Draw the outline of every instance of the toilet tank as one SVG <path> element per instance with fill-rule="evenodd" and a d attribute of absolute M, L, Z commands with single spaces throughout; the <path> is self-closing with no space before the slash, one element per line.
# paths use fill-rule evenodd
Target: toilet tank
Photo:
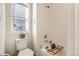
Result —
<path fill-rule="evenodd" d="M 28 38 L 23 38 L 25 39 L 16 39 L 16 48 L 17 50 L 21 50 L 27 48 L 27 42 Z"/>

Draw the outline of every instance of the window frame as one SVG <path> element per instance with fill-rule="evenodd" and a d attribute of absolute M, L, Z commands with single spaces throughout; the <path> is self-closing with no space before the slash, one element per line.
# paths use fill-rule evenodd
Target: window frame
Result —
<path fill-rule="evenodd" d="M 13 15 L 13 7 L 14 9 L 16 4 L 22 5 L 26 7 L 29 8 L 29 4 L 27 2 L 26 4 L 22 3 L 12 3 L 11 6 L 11 32 L 21 32 L 25 33 L 25 32 L 29 33 L 30 31 L 30 18 L 28 17 L 28 19 L 29 20 L 25 19 L 25 22 L 28 21 L 28 25 L 28 30 L 26 30 L 26 22 L 25 25 L 25 30 L 23 31 L 18 31 L 14 30 L 13 19 L 13 17 L 16 17 L 14 16 Z M 30 10 L 28 9 L 28 10 L 30 14 Z M 28 16 L 29 16 L 29 15 L 28 13 Z"/>

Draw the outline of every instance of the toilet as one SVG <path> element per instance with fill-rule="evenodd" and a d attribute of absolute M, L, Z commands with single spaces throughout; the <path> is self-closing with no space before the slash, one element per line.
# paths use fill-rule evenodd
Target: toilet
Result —
<path fill-rule="evenodd" d="M 34 53 L 31 49 L 27 48 L 27 42 L 28 38 L 24 38 L 26 39 L 16 39 L 16 50 L 19 51 L 18 56 L 33 56 L 34 54 Z"/>

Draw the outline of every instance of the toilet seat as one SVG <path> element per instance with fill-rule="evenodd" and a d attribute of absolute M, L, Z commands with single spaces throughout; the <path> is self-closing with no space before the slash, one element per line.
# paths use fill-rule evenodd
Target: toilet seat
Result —
<path fill-rule="evenodd" d="M 30 49 L 26 48 L 28 49 L 21 50 L 19 51 L 18 56 L 33 56 L 34 54 L 34 52 Z"/>

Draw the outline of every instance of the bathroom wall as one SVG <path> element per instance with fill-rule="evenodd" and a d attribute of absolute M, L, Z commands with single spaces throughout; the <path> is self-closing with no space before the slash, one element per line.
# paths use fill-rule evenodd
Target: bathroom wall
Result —
<path fill-rule="evenodd" d="M 69 55 L 75 55 L 74 52 L 73 52 L 75 49 L 74 49 L 74 21 L 73 20 L 74 20 L 74 4 L 54 4 L 50 6 L 51 11 L 50 9 L 49 15 L 51 20 L 49 21 L 50 22 L 50 25 L 49 25 L 50 27 L 49 28 L 50 28 L 49 31 L 50 34 L 49 34 L 50 39 L 52 39 L 55 43 L 59 45 L 64 46 L 63 55 L 68 55 L 69 52 Z M 68 37 L 68 35 L 72 35 L 70 36 L 71 37 L 71 39 Z M 70 23 L 69 21 L 71 21 Z M 69 45 L 71 46 L 69 47 Z M 68 51 L 70 49 L 70 51 Z M 70 40 L 70 43 L 69 40 Z M 50 25 L 51 25 L 51 26 Z M 70 26 L 70 27 L 69 26 Z M 68 44 L 68 45 L 67 45 Z"/>
<path fill-rule="evenodd" d="M 19 38 L 19 34 L 23 33 L 21 32 L 15 32 L 11 31 L 11 19 L 12 21 L 11 16 L 11 4 L 10 3 L 6 3 L 5 6 L 5 16 L 6 14 L 5 23 L 5 41 L 6 39 L 5 44 L 5 53 L 9 53 L 10 55 L 14 55 L 16 53 L 16 49 L 15 40 Z M 28 44 L 29 46 L 27 47 L 32 48 L 32 44 L 31 33 L 32 32 L 31 29 L 31 4 L 30 6 L 30 21 L 29 19 L 30 23 L 30 32 L 29 33 L 23 32 L 26 34 L 26 38 L 27 36 L 31 38 L 28 40 Z"/>
<path fill-rule="evenodd" d="M 39 46 L 41 46 L 42 46 L 45 40 L 44 37 L 45 34 L 48 35 L 49 35 L 48 30 L 49 25 L 48 27 L 48 22 L 47 15 L 48 15 L 46 11 L 47 11 L 44 7 L 45 4 L 33 4 L 33 48 L 36 55 L 39 55 Z M 49 37 L 50 36 L 48 36 L 48 37 Z M 39 44 L 40 44 L 41 45 L 39 45 Z"/>
<path fill-rule="evenodd" d="M 0 55 L 3 54 L 4 54 L 5 50 L 5 24 L 4 26 L 5 22 L 4 23 L 5 20 L 5 11 L 4 13 L 5 7 L 4 9 L 5 5 L 4 3 L 0 3 Z"/>
<path fill-rule="evenodd" d="M 73 27 L 74 13 L 74 4 L 57 4 L 53 3 L 55 4 L 37 4 L 37 35 L 38 45 L 43 45 L 44 41 L 45 41 L 44 37 L 45 33 L 47 36 L 47 40 L 51 40 L 55 43 L 64 47 L 63 51 L 63 55 L 74 55 L 74 51 L 73 53 L 74 49 L 74 43 L 73 45 L 74 41 L 74 38 L 72 34 L 74 34 L 72 32 L 74 31 Z M 45 7 L 48 6 L 50 7 Z"/>

